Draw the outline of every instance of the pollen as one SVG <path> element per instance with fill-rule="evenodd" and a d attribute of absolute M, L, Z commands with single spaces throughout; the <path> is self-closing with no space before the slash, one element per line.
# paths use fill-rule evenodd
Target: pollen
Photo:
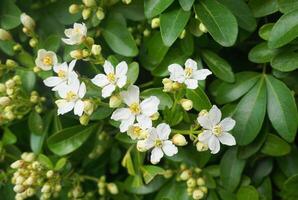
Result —
<path fill-rule="evenodd" d="M 64 70 L 59 70 L 57 74 L 58 74 L 58 77 L 63 78 L 64 78 L 66 74 Z"/>
<path fill-rule="evenodd" d="M 215 127 L 214 125 L 212 132 L 215 134 L 213 135 L 220 136 L 222 134 L 223 130 L 221 125 L 217 125 Z"/>
<path fill-rule="evenodd" d="M 154 145 L 156 147 L 160 147 L 158 148 L 162 147 L 163 143 L 163 141 L 159 139 L 156 139 Z"/>
<path fill-rule="evenodd" d="M 139 114 L 141 110 L 140 109 L 139 103 L 132 103 L 129 108 L 130 108 L 130 111 L 134 114 Z"/>
<path fill-rule="evenodd" d="M 140 136 L 142 129 L 138 126 L 134 126 L 133 129 L 133 133 L 138 136 Z"/>
<path fill-rule="evenodd" d="M 189 67 L 186 67 L 184 71 L 186 76 L 188 77 L 192 75 L 193 71 L 193 69 Z"/>
<path fill-rule="evenodd" d="M 71 101 L 77 98 L 77 96 L 74 92 L 70 91 L 66 94 L 66 99 L 67 101 Z"/>
<path fill-rule="evenodd" d="M 107 73 L 107 78 L 110 82 L 114 82 L 116 79 L 115 74 L 113 73 L 109 73 L 108 75 Z"/>
<path fill-rule="evenodd" d="M 52 65 L 53 63 L 52 58 L 49 56 L 45 56 L 42 60 L 43 64 L 48 65 Z"/>

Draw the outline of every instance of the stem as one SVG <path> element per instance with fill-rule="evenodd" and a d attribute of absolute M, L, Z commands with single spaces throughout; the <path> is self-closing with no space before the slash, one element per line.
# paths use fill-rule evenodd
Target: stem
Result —
<path fill-rule="evenodd" d="M 151 81 L 144 83 L 138 86 L 141 88 L 149 87 L 149 86 L 153 85 L 154 81 Z"/>
<path fill-rule="evenodd" d="M 98 182 L 98 178 L 86 175 L 81 175 L 80 177 L 84 179 L 96 182 Z"/>
<path fill-rule="evenodd" d="M 185 130 L 182 130 L 172 129 L 172 132 L 178 133 L 183 135 L 198 134 L 202 131 Z"/>

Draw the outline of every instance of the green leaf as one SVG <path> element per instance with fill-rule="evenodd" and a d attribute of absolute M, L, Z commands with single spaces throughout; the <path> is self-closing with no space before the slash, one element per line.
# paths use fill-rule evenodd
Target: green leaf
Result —
<path fill-rule="evenodd" d="M 267 177 L 263 182 L 257 189 L 259 193 L 260 197 L 261 200 L 271 200 L 272 198 L 272 186 L 271 181 L 269 177 Z"/>
<path fill-rule="evenodd" d="M 62 156 L 70 153 L 74 151 L 80 147 L 88 138 L 93 131 L 95 127 L 95 124 L 86 127 L 80 125 L 67 128 L 60 131 L 49 137 L 47 141 L 49 149 L 54 153 L 60 156 Z"/>
<path fill-rule="evenodd" d="M 157 194 L 154 200 L 190 200 L 191 198 L 192 197 L 188 196 L 186 188 L 186 184 L 183 182 L 176 182 L 175 179 L 171 181 L 170 181 L 161 188 Z"/>
<path fill-rule="evenodd" d="M 91 120 L 100 120 L 104 119 L 109 116 L 110 116 L 113 111 L 113 109 L 112 108 L 100 106 L 101 107 L 99 107 L 94 111 L 90 117 Z"/>
<path fill-rule="evenodd" d="M 159 108 L 160 110 L 164 110 L 166 107 L 171 108 L 173 104 L 173 100 L 172 99 L 167 93 L 163 92 L 163 89 L 161 88 L 152 88 L 142 91 L 141 95 L 143 98 L 147 98 L 151 96 L 156 96 L 160 101 Z"/>
<path fill-rule="evenodd" d="M 38 160 L 41 164 L 42 165 L 46 167 L 48 169 L 53 169 L 53 164 L 51 160 L 45 155 L 43 154 L 39 154 L 38 159 Z"/>
<path fill-rule="evenodd" d="M 179 0 L 179 2 L 183 10 L 188 11 L 190 10 L 194 2 L 194 0 Z"/>
<path fill-rule="evenodd" d="M 0 40 L 0 48 L 2 52 L 10 56 L 14 56 L 15 54 L 15 50 L 14 52 L 13 48 L 15 44 L 15 42 L 10 40 L 6 41 L 4 41 Z"/>
<path fill-rule="evenodd" d="M 209 110 L 212 106 L 212 105 L 208 97 L 203 90 L 199 87 L 194 90 L 188 89 L 186 91 L 186 97 L 192 101 L 193 102 L 193 106 L 195 110 L 199 111 L 205 109 Z"/>
<path fill-rule="evenodd" d="M 274 127 L 282 138 L 289 142 L 293 142 L 295 138 L 297 130 L 297 125 L 298 117 L 296 104 L 293 96 L 291 92 L 287 86 L 282 82 L 271 76 L 266 76 L 267 93 L 268 95 L 267 109 L 268 115 L 273 127 Z"/>
<path fill-rule="evenodd" d="M 57 171 L 61 170 L 66 164 L 67 163 L 67 159 L 65 158 L 60 158 L 56 163 L 54 169 Z"/>
<path fill-rule="evenodd" d="M 160 19 L 160 26 L 161 34 L 163 41 L 166 46 L 171 46 L 182 32 L 187 23 L 190 16 L 190 12 L 189 11 L 185 11 L 182 9 L 175 9 L 177 10 L 173 10 L 166 13 L 161 14 Z"/>
<path fill-rule="evenodd" d="M 297 189 L 298 185 L 298 174 L 294 175 L 289 178 L 285 181 L 283 186 L 282 191 L 281 191 L 284 197 L 283 199 L 286 199 L 293 200 L 298 198 L 298 193 Z"/>
<path fill-rule="evenodd" d="M 254 187 L 249 185 L 250 186 L 244 186 L 240 187 L 238 191 L 237 192 L 237 200 L 259 200 L 259 196 L 258 192 Z"/>
<path fill-rule="evenodd" d="M 265 82 L 263 78 L 240 100 L 233 117 L 237 121 L 234 130 L 233 128 L 233 133 L 236 138 L 237 143 L 240 145 L 246 145 L 250 143 L 255 139 L 259 132 L 262 126 L 266 111 L 266 89 Z"/>
<path fill-rule="evenodd" d="M 261 17 L 274 13 L 278 11 L 278 7 L 277 0 L 266 0 L 262 1 L 258 0 L 249 0 L 249 5 L 252 11 L 254 16 L 257 17 Z"/>
<path fill-rule="evenodd" d="M 234 74 L 231 67 L 229 63 L 219 56 L 213 52 L 208 50 L 204 50 L 201 52 L 204 61 L 208 66 L 215 76 L 224 81 L 229 82 L 234 82 L 235 79 Z"/>
<path fill-rule="evenodd" d="M 4 146 L 7 145 L 13 144 L 16 143 L 17 139 L 17 138 L 11 131 L 11 130 L 6 127 L 4 128 L 4 132 L 1 140 Z"/>
<path fill-rule="evenodd" d="M 53 51 L 55 52 L 59 49 L 61 41 L 61 36 L 57 35 L 51 35 L 45 39 L 42 43 L 41 49 L 42 48 L 43 48 L 49 51 Z"/>
<path fill-rule="evenodd" d="M 135 170 L 131 155 L 131 149 L 132 148 L 128 149 L 121 162 L 121 165 L 127 169 L 128 174 L 132 175 L 133 176 L 137 175 L 136 174 L 136 170 Z"/>
<path fill-rule="evenodd" d="M 294 0 L 277 0 L 279 8 L 280 11 L 284 13 L 287 13 L 292 11 L 298 8 L 298 1 Z"/>
<path fill-rule="evenodd" d="M 277 48 L 283 46 L 287 44 L 296 38 L 297 38 L 298 34 L 298 19 L 297 21 L 298 15 L 298 9 L 296 9 L 284 15 L 279 18 L 279 19 L 275 24 L 270 34 L 268 46 L 271 48 Z"/>
<path fill-rule="evenodd" d="M 213 88 L 213 92 L 215 96 L 215 101 L 219 104 L 225 104 L 234 101 L 238 99 L 248 92 L 255 84 L 260 78 L 260 74 L 253 72 L 240 72 L 235 75 L 235 81 L 234 83 L 230 83 L 222 82 L 218 84 L 216 88 Z"/>
<path fill-rule="evenodd" d="M 249 51 L 248 57 L 251 62 L 258 63 L 263 63 L 270 62 L 273 58 L 278 52 L 278 50 L 276 49 L 270 49 L 268 46 L 267 42 L 263 42 L 258 44 Z"/>
<path fill-rule="evenodd" d="M 136 56 L 138 53 L 138 49 L 136 45 L 135 41 L 125 25 L 121 23 L 119 19 L 114 17 L 109 17 L 106 21 L 106 23 L 102 31 L 103 36 L 110 48 L 115 52 L 119 54 L 124 56 L 131 57 Z M 125 19 L 122 17 L 121 15 L 122 19 Z"/>
<path fill-rule="evenodd" d="M 28 121 L 29 131 L 30 129 L 31 133 L 38 135 L 41 135 L 43 132 L 43 121 L 41 117 L 37 112 L 33 111 L 32 111 L 29 116 Z"/>
<path fill-rule="evenodd" d="M 139 64 L 137 62 L 133 62 L 128 65 L 127 79 L 127 83 L 132 84 L 134 84 L 138 78 L 139 74 Z"/>
<path fill-rule="evenodd" d="M 259 30 L 258 33 L 261 38 L 265 40 L 269 40 L 270 34 L 272 29 L 274 25 L 274 23 L 266 23 L 268 24 L 264 24 Z"/>
<path fill-rule="evenodd" d="M 244 0 L 236 0 L 238 1 L 230 0 L 217 0 L 229 9 L 235 16 L 237 20 L 239 26 L 245 30 L 249 31 L 251 32 L 255 30 L 257 26 L 256 21 L 250 9 Z"/>
<path fill-rule="evenodd" d="M 21 77 L 22 85 L 23 88 L 28 92 L 32 91 L 34 89 L 36 81 L 36 76 L 34 72 L 32 71 L 30 71 L 26 69 L 18 68 L 17 72 L 15 73 Z"/>
<path fill-rule="evenodd" d="M 154 178 L 155 176 L 164 174 L 165 172 L 166 171 L 162 168 L 157 166 L 149 165 L 145 165 L 141 167 L 142 173 L 143 171 L 143 177 L 146 184 L 150 183 Z"/>
<path fill-rule="evenodd" d="M 16 56 L 16 60 L 24 67 L 29 68 L 33 68 L 35 65 L 34 59 L 33 59 L 32 55 L 25 51 L 23 51 L 19 53 Z"/>
<path fill-rule="evenodd" d="M 4 29 L 9 30 L 14 28 L 20 25 L 20 17 L 21 13 L 20 9 L 16 6 L 14 2 L 10 0 L 1 0 L 0 3 L 0 27 Z"/>
<path fill-rule="evenodd" d="M 298 69 L 298 53 L 294 51 L 285 51 L 278 54 L 272 59 L 271 64 L 272 68 L 276 69 L 280 71 L 285 72 L 293 71 L 296 69 Z"/>
<path fill-rule="evenodd" d="M 288 177 L 292 176 L 296 174 L 298 174 L 298 156 L 297 158 L 298 151 L 296 146 L 293 147 L 290 153 L 284 156 L 278 157 L 276 158 L 278 166 L 281 170 L 281 172 L 287 176 Z"/>
<path fill-rule="evenodd" d="M 290 145 L 286 142 L 277 136 L 272 134 L 268 134 L 268 135 L 264 144 L 261 150 L 261 152 L 267 155 L 272 156 L 283 156 L 289 153 L 291 149 Z"/>
<path fill-rule="evenodd" d="M 174 0 L 148 0 L 144 1 L 144 9 L 145 15 L 147 18 L 151 18 L 161 13 L 168 7 L 172 4 Z"/>
<path fill-rule="evenodd" d="M 228 47 L 233 45 L 236 41 L 238 33 L 238 30 L 237 21 L 233 14 L 226 7 L 219 3 L 215 0 L 210 1 L 208 0 L 200 0 L 198 5 L 195 8 L 196 13 L 201 22 L 205 25 L 208 31 L 214 39 L 217 42 L 223 46 Z"/>
<path fill-rule="evenodd" d="M 230 149 L 226 151 L 222 158 L 220 162 L 220 178 L 222 182 L 223 187 L 227 189 L 228 191 L 232 192 L 236 189 L 240 182 L 242 172 L 245 166 L 245 160 L 238 159 L 237 156 L 237 148 L 230 148 Z"/>

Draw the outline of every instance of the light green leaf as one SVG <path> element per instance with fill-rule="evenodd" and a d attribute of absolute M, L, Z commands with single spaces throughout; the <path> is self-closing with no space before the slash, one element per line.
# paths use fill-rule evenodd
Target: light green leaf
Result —
<path fill-rule="evenodd" d="M 272 68 L 273 68 L 280 71 L 285 72 L 293 71 L 296 69 L 298 69 L 298 53 L 294 51 L 284 51 L 278 54 L 272 59 L 271 64 Z"/>
<path fill-rule="evenodd" d="M 298 8 L 298 1 L 294 0 L 277 0 L 279 8 L 280 11 L 284 13 L 287 13 L 292 11 Z"/>
<path fill-rule="evenodd" d="M 139 64 L 137 62 L 133 62 L 128 65 L 127 79 L 127 83 L 132 84 L 134 84 L 138 78 L 139 74 Z"/>
<path fill-rule="evenodd" d="M 233 133 L 236 138 L 237 144 L 242 145 L 246 145 L 250 143 L 255 139 L 259 132 L 263 123 L 266 111 L 266 88 L 264 78 L 263 78 L 244 96 L 243 96 L 239 103 L 233 116 L 236 121 L 235 129 L 233 129 Z"/>
<path fill-rule="evenodd" d="M 190 10 L 194 2 L 194 0 L 179 0 L 179 2 L 183 10 L 188 11 Z"/>
<path fill-rule="evenodd" d="M 53 169 L 53 164 L 51 160 L 45 155 L 43 154 L 39 154 L 38 159 L 38 160 L 41 164 L 42 165 L 46 167 L 48 169 Z"/>
<path fill-rule="evenodd" d="M 266 23 L 268 24 L 264 24 L 259 30 L 258 33 L 261 38 L 265 40 L 268 40 L 270 36 L 271 31 L 274 25 L 274 23 Z"/>
<path fill-rule="evenodd" d="M 291 149 L 290 145 L 286 142 L 277 136 L 272 134 L 268 134 L 268 135 L 262 148 L 261 151 L 263 153 L 270 156 L 283 156 L 289 153 Z"/>
<path fill-rule="evenodd" d="M 174 0 L 148 0 L 144 1 L 144 7 L 145 15 L 147 18 L 151 18 L 161 13 L 168 7 L 172 4 Z"/>
<path fill-rule="evenodd" d="M 268 46 L 267 42 L 263 42 L 256 45 L 256 46 L 251 49 L 248 55 L 248 57 L 251 62 L 258 63 L 263 63 L 270 62 L 274 56 L 278 53 L 278 50 L 276 49 L 270 49 Z"/>
<path fill-rule="evenodd" d="M 15 54 L 15 50 L 14 52 L 13 48 L 16 43 L 15 42 L 10 40 L 4 41 L 0 40 L 0 50 L 4 53 L 10 56 L 16 55 Z"/>
<path fill-rule="evenodd" d="M 11 130 L 6 127 L 4 128 L 4 132 L 1 140 L 3 144 L 4 145 L 8 145 L 16 143 L 17 139 L 17 138 L 11 131 Z"/>
<path fill-rule="evenodd" d="M 258 192 L 254 187 L 249 185 L 250 186 L 244 186 L 240 187 L 238 191 L 237 192 L 237 200 L 259 200 L 259 196 Z"/>
<path fill-rule="evenodd" d="M 114 111 L 113 110 L 112 108 L 100 106 L 101 107 L 99 107 L 94 111 L 90 117 L 91 120 L 100 120 L 104 119 L 110 115 L 112 115 L 110 114 Z"/>
<path fill-rule="evenodd" d="M 143 98 L 147 98 L 151 96 L 156 96 L 160 101 L 159 108 L 160 110 L 164 110 L 166 107 L 171 108 L 173 103 L 173 102 L 172 98 L 166 93 L 162 91 L 164 90 L 161 88 L 152 88 L 142 91 L 141 95 Z"/>
<path fill-rule="evenodd" d="M 296 104 L 293 96 L 291 92 L 287 86 L 282 82 L 271 76 L 266 76 L 267 93 L 268 95 L 267 109 L 268 115 L 273 127 L 274 127 L 282 138 L 289 142 L 293 142 L 295 138 L 297 130 L 297 125 L 298 117 Z"/>
<path fill-rule="evenodd" d="M 136 169 L 135 171 L 134 166 L 130 152 L 131 152 L 131 147 L 126 153 L 123 158 L 121 162 L 121 165 L 127 169 L 128 174 L 132 175 L 133 176 L 137 175 L 136 174 Z"/>
<path fill-rule="evenodd" d="M 224 81 L 229 82 L 234 82 L 235 80 L 234 74 L 230 65 L 227 61 L 220 57 L 218 55 L 211 51 L 207 50 L 203 50 L 201 53 L 204 61 L 208 66 L 215 76 Z"/>
<path fill-rule="evenodd" d="M 47 141 L 49 149 L 54 153 L 60 156 L 62 156 L 70 153 L 74 151 L 80 147 L 88 138 L 93 131 L 96 126 L 95 127 L 95 124 L 87 126 L 82 126 L 80 125 L 67 128 L 60 131 L 49 137 Z"/>
<path fill-rule="evenodd" d="M 203 90 L 199 87 L 194 90 L 190 89 L 187 89 L 186 92 L 186 97 L 191 100 L 192 100 L 194 109 L 198 111 L 205 109 L 209 110 L 212 106 L 212 105 L 208 97 Z"/>
<path fill-rule="evenodd" d="M 249 0 L 249 5 L 252 11 L 254 16 L 257 17 L 261 17 L 274 13 L 278 11 L 278 7 L 277 0 Z"/>
<path fill-rule="evenodd" d="M 182 9 L 177 9 L 166 13 L 161 14 L 160 19 L 160 26 L 161 34 L 163 41 L 166 46 L 171 46 L 182 32 L 187 23 L 190 16 L 190 12 L 189 11 L 185 11 Z"/>
<path fill-rule="evenodd" d="M 296 9 L 280 17 L 280 18 L 275 24 L 270 34 L 268 46 L 271 48 L 277 48 L 283 46 L 287 44 L 296 38 L 297 38 L 298 34 L 298 19 L 297 21 L 298 15 L 298 9 Z"/>
<path fill-rule="evenodd" d="M 43 121 L 41 117 L 37 112 L 33 111 L 32 111 L 29 116 L 28 121 L 29 130 L 30 130 L 32 134 L 41 135 L 43 132 L 44 127 L 43 126 Z"/>
<path fill-rule="evenodd" d="M 240 182 L 242 172 L 245 166 L 245 160 L 238 159 L 237 156 L 237 148 L 230 148 L 230 149 L 226 151 L 220 162 L 220 178 L 222 182 L 223 187 L 229 191 L 232 192 L 236 189 Z"/>
<path fill-rule="evenodd" d="M 58 171 L 62 169 L 66 164 L 67 163 L 67 159 L 65 158 L 60 158 L 56 163 L 54 169 Z"/>
<path fill-rule="evenodd" d="M 198 5 L 195 8 L 196 13 L 201 22 L 205 25 L 208 31 L 214 39 L 217 42 L 223 46 L 228 47 L 233 45 L 236 41 L 238 33 L 238 28 L 237 21 L 233 14 L 226 7 L 219 3 L 215 0 L 209 1 L 211 0 L 200 0 Z"/>
<path fill-rule="evenodd" d="M 16 74 L 20 76 L 21 78 L 23 88 L 28 92 L 32 91 L 34 89 L 36 81 L 36 76 L 34 72 L 26 69 L 18 68 Z"/>
<path fill-rule="evenodd" d="M 145 165 L 141 167 L 141 169 L 143 173 L 143 177 L 146 184 L 150 183 L 154 178 L 155 176 L 164 174 L 165 170 L 162 168 L 157 166 L 149 165 Z"/>

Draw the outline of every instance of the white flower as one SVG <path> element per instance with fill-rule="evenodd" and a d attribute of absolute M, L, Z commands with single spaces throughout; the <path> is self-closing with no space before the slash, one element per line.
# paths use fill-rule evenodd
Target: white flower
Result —
<path fill-rule="evenodd" d="M 87 34 L 87 28 L 85 24 L 83 23 L 74 23 L 73 28 L 66 29 L 64 33 L 69 38 L 62 38 L 62 41 L 67 44 L 70 45 L 81 44 L 84 40 Z"/>
<path fill-rule="evenodd" d="M 84 108 L 84 103 L 82 100 L 86 92 L 86 87 L 83 81 L 82 83 L 77 79 L 71 83 L 72 84 L 67 85 L 59 90 L 58 92 L 59 96 L 63 99 L 56 100 L 55 102 L 58 107 L 58 115 L 67 113 L 68 112 L 74 109 L 74 114 L 80 116 L 83 114 Z"/>
<path fill-rule="evenodd" d="M 33 30 L 35 26 L 35 22 L 30 16 L 25 13 L 22 13 L 20 16 L 20 20 L 24 27 L 29 28 L 27 29 Z"/>
<path fill-rule="evenodd" d="M 185 69 L 184 69 L 178 64 L 173 64 L 169 65 L 168 70 L 170 73 L 170 78 L 172 81 L 176 81 L 180 83 L 185 83 L 188 89 L 196 89 L 198 86 L 198 80 L 205 80 L 208 75 L 212 74 L 212 72 L 210 70 L 206 69 L 202 69 L 198 70 L 197 68 L 197 64 L 194 60 L 190 59 L 187 59 L 185 63 Z"/>
<path fill-rule="evenodd" d="M 163 124 L 159 124 L 156 128 L 151 128 L 149 133 L 149 137 L 147 139 L 138 141 L 137 145 L 139 150 L 147 150 L 152 149 L 151 154 L 150 160 L 152 164 L 157 164 L 164 155 L 165 154 L 168 156 L 172 156 L 178 153 L 178 148 L 173 144 L 171 140 L 169 140 L 169 136 L 171 132 L 170 126 L 168 124 L 162 123 Z"/>
<path fill-rule="evenodd" d="M 107 97 L 111 96 L 111 95 L 118 85 L 120 89 L 121 88 L 125 85 L 127 80 L 127 76 L 126 76 L 128 68 L 127 63 L 123 61 L 118 64 L 114 70 L 114 68 L 112 64 L 108 61 L 106 60 L 103 66 L 105 74 L 99 74 L 94 77 L 91 81 L 96 85 L 102 88 L 102 97 L 106 98 Z"/>
<path fill-rule="evenodd" d="M 44 49 L 39 49 L 37 55 L 37 57 L 35 61 L 36 66 L 40 68 L 45 71 L 51 70 L 52 67 L 58 63 L 57 57 L 55 53 L 56 52 L 51 51 L 47 51 Z"/>
<path fill-rule="evenodd" d="M 231 130 L 232 130 L 236 123 L 233 119 L 229 117 L 225 118 L 221 121 L 221 117 L 222 115 L 221 111 L 216 107 L 218 106 L 213 105 L 209 112 L 205 112 L 197 118 L 197 120 L 201 126 L 205 129 L 198 137 L 199 141 L 203 143 L 208 145 L 208 147 L 211 151 L 212 154 L 215 154 L 219 152 L 220 148 L 220 143 L 230 146 L 235 145 L 236 143 L 234 136 L 229 133 L 227 132 Z"/>
<path fill-rule="evenodd" d="M 48 77 L 48 78 L 44 80 L 44 84 L 49 87 L 53 87 L 52 91 L 57 91 L 61 88 L 65 87 L 66 85 L 70 84 L 71 80 L 76 80 L 78 76 L 73 70 L 74 66 L 75 66 L 76 60 L 72 60 L 68 66 L 66 62 L 56 65 L 53 68 L 54 72 L 56 72 L 58 76 L 56 76 Z"/>
<path fill-rule="evenodd" d="M 139 123 L 144 125 L 145 123 L 147 128 L 152 126 L 152 120 L 150 117 L 155 114 L 158 110 L 158 106 L 160 102 L 160 101 L 157 97 L 153 96 L 147 98 L 140 103 L 139 94 L 140 92 L 138 87 L 133 85 L 132 85 L 130 86 L 129 86 L 127 91 L 121 92 L 120 94 L 124 103 L 129 107 L 125 108 L 119 108 L 114 111 L 111 117 L 111 119 L 118 121 L 121 121 L 120 127 L 120 131 L 123 132 L 127 131 L 129 127 L 130 126 L 134 124 L 135 120 Z"/>
<path fill-rule="evenodd" d="M 131 138 L 131 139 L 135 140 L 139 140 L 147 138 L 149 134 L 149 129 L 152 128 L 149 123 L 142 124 L 138 123 L 136 123 L 130 126 L 129 127 L 127 131 L 127 133 Z"/>

